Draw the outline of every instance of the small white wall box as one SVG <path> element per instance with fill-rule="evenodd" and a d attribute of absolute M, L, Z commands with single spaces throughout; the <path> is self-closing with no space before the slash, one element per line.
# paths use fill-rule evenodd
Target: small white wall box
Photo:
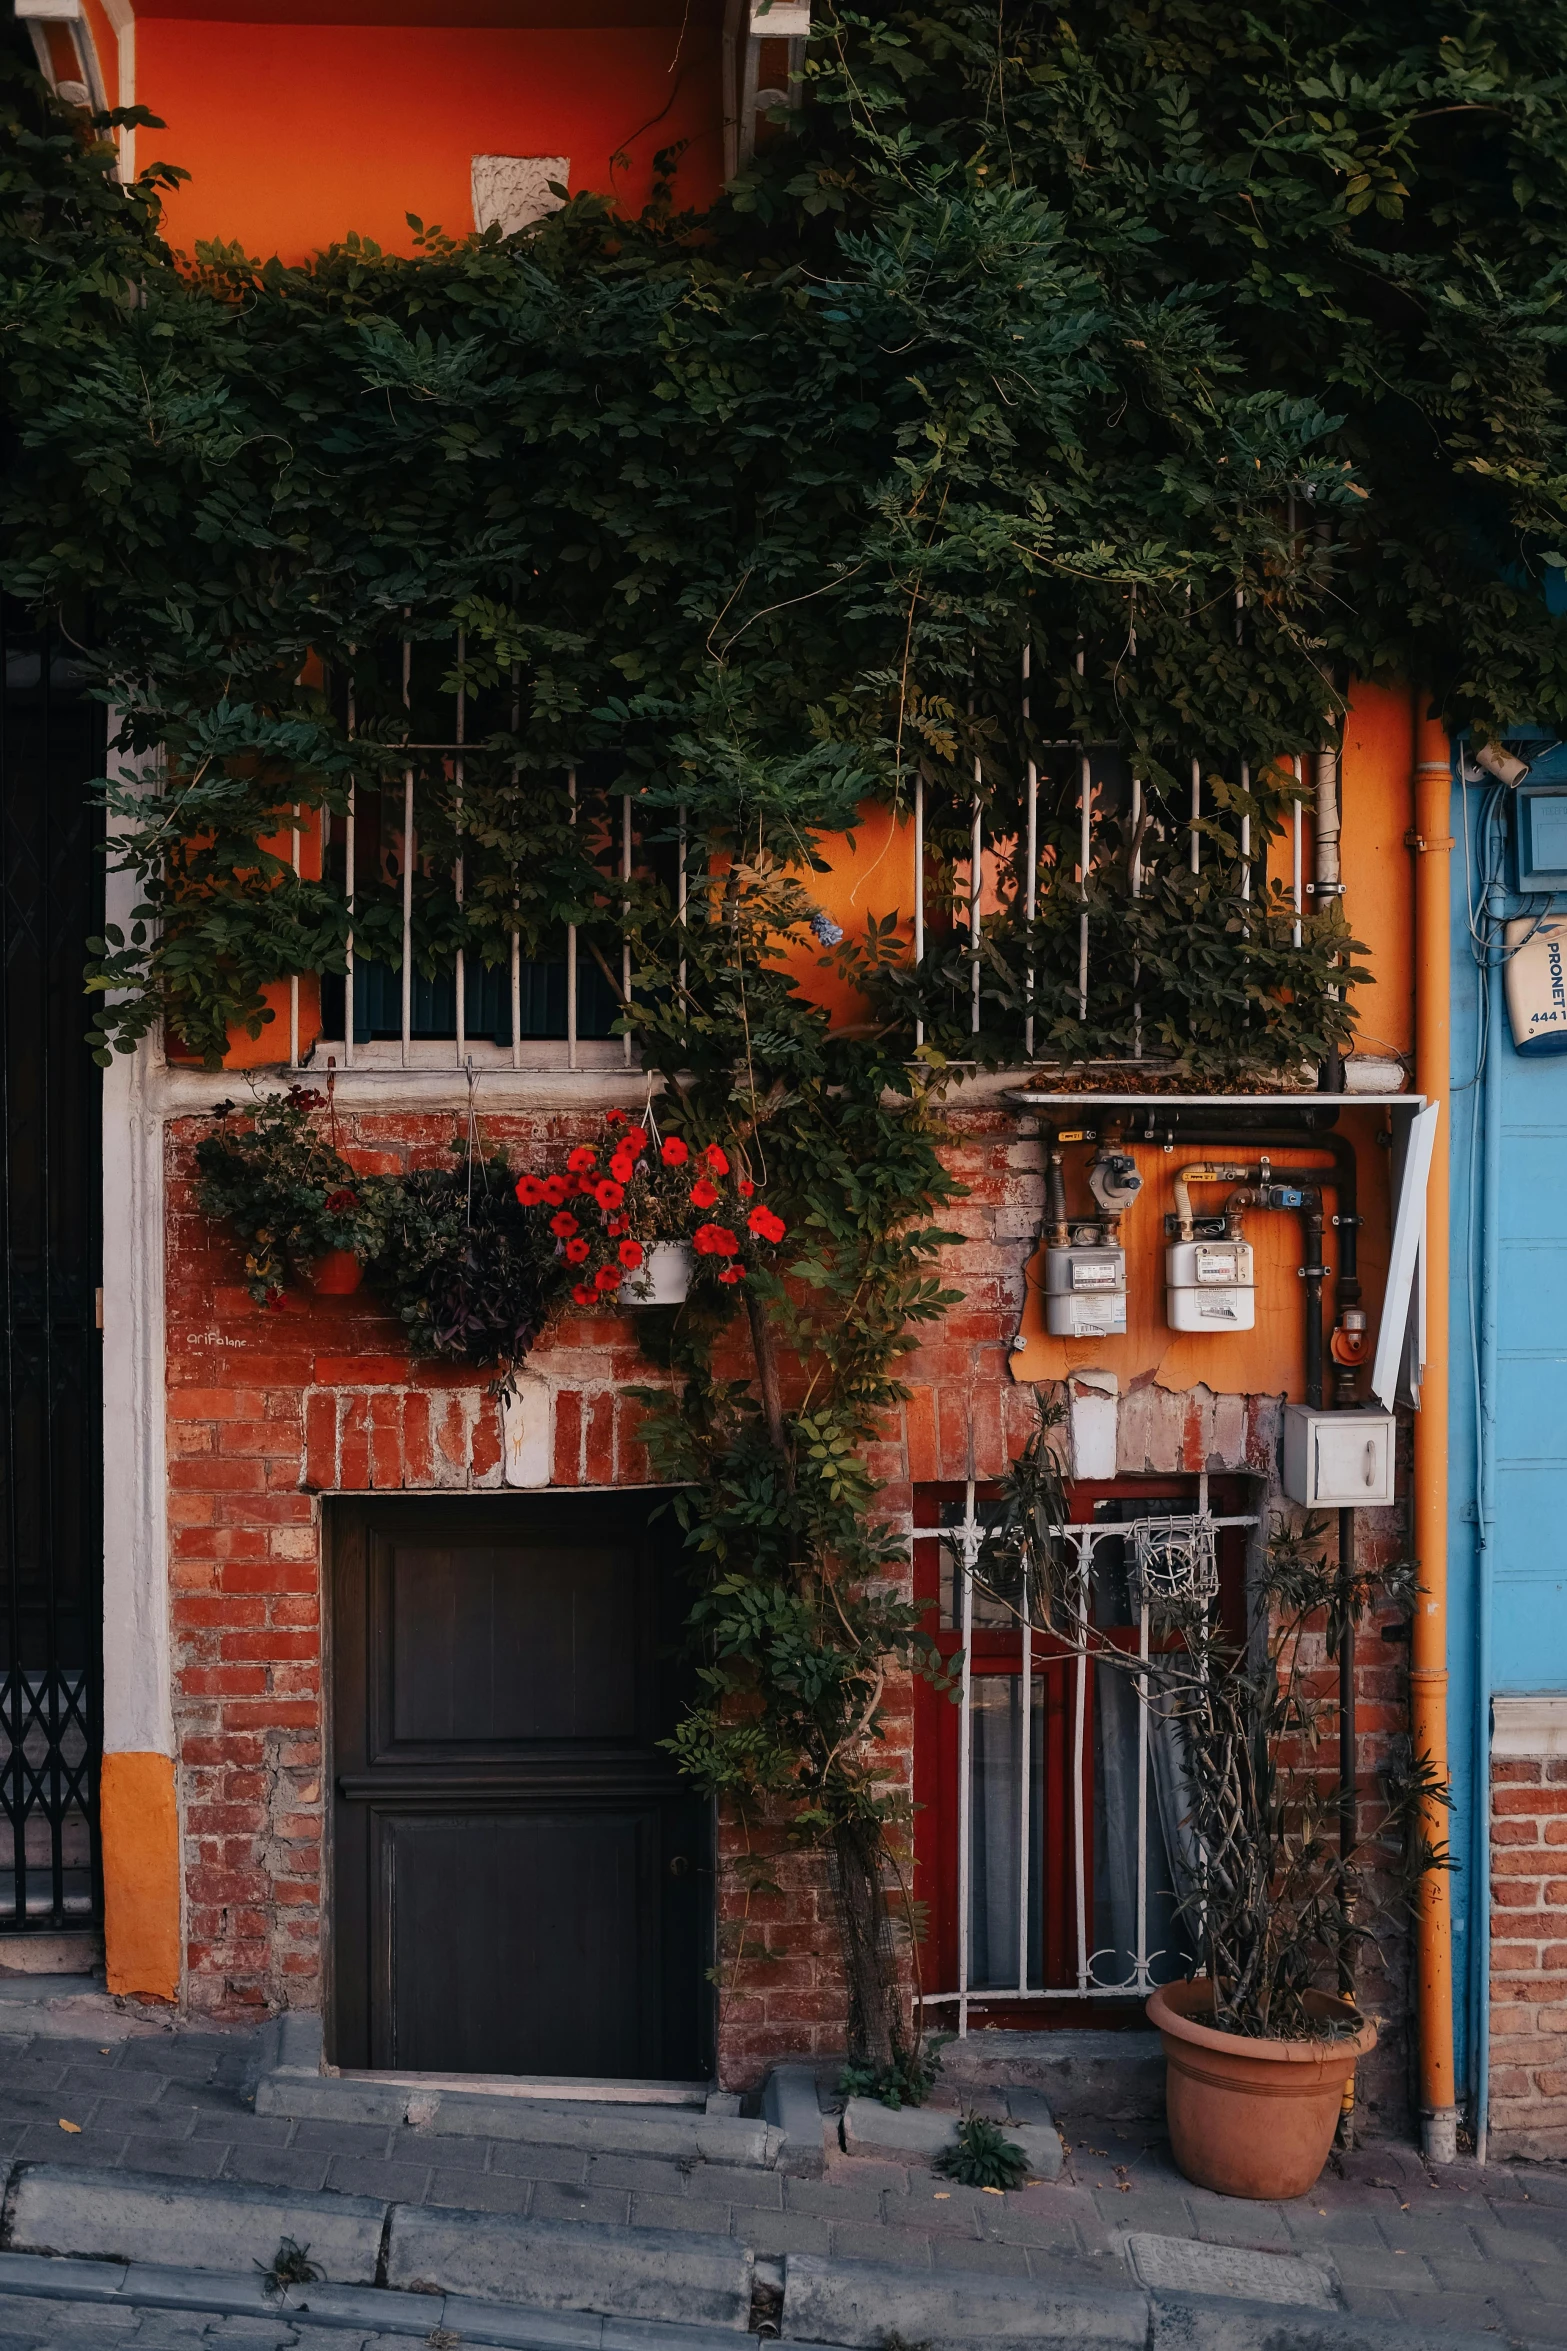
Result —
<path fill-rule="evenodd" d="M 1289 1405 L 1284 1415 L 1283 1484 L 1287 1498 L 1303 1505 L 1344 1508 L 1386 1506 L 1394 1501 L 1395 1424 L 1393 1414 L 1369 1410 L 1327 1412 L 1300 1405 Z"/>
<path fill-rule="evenodd" d="M 1174 1242 L 1167 1246 L 1165 1256 L 1167 1322 L 1174 1331 L 1211 1333 L 1254 1328 L 1255 1316 L 1254 1260 L 1252 1245 L 1241 1240 L 1225 1238 Z"/>
<path fill-rule="evenodd" d="M 1567 891 L 1567 781 L 1543 782 L 1523 781 L 1509 797 L 1514 888 L 1522 894 Z"/>
<path fill-rule="evenodd" d="M 1046 1247 L 1046 1330 L 1052 1335 L 1079 1337 L 1118 1335 L 1126 1331 L 1125 1252 L 1120 1246 L 1075 1244 Z"/>

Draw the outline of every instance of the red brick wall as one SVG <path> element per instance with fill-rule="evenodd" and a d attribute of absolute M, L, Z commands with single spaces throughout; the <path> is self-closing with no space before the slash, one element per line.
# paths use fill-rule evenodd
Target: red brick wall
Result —
<path fill-rule="evenodd" d="M 1567 2157 L 1567 1759 L 1496 1759 L 1492 1774 L 1490 2151 L 1525 2158 Z"/>
<path fill-rule="evenodd" d="M 396 1489 L 499 1490 L 503 1484 L 500 1416 L 484 1375 L 409 1363 L 397 1327 L 366 1294 L 322 1300 L 291 1289 L 279 1311 L 258 1308 L 243 1289 L 237 1247 L 193 1205 L 191 1151 L 203 1124 L 191 1119 L 170 1128 L 167 1277 L 169 1500 L 175 1700 L 184 1845 L 186 1999 L 193 2010 L 222 2018 L 320 2002 L 323 1965 L 321 1575 L 321 1493 Z M 1021 1248 L 994 1241 L 990 1209 L 1003 1188 L 1004 1146 L 957 1155 L 977 1195 L 954 1219 L 969 1234 L 953 1268 L 967 1303 L 910 1365 L 914 1397 L 891 1416 L 871 1464 L 887 1482 L 888 1515 L 907 1522 L 911 1478 L 993 1477 L 1002 1466 L 1002 1412 L 1019 1440 L 1032 1405 L 1005 1377 Z M 748 2078 L 776 2050 L 840 2046 L 842 2025 L 830 1922 L 818 1914 L 810 1864 L 796 1855 L 780 1864 L 792 1890 L 787 1899 L 752 1897 L 749 1949 L 768 1952 L 722 2003 L 725 2072 Z M 645 1483 L 650 1473 L 626 1387 L 655 1377 L 635 1346 L 634 1319 L 597 1315 L 554 1324 L 530 1362 L 554 1384 L 554 1483 L 560 1487 Z M 440 1164 L 453 1131 L 449 1115 L 340 1118 L 341 1141 L 360 1166 Z M 549 1164 L 596 1128 L 596 1119 L 486 1118 L 485 1131 L 521 1164 Z M 896 1693 L 890 1755 L 906 1768 L 911 1722 L 907 1692 Z M 722 1896 L 726 1917 L 745 1899 L 734 1887 Z"/>
<path fill-rule="evenodd" d="M 483 1375 L 409 1364 L 396 1325 L 366 1295 L 322 1300 L 291 1290 L 279 1312 L 257 1309 L 243 1288 L 237 1248 L 193 1206 L 190 1155 L 203 1123 L 192 1119 L 170 1127 L 167 1279 L 169 1490 L 175 1707 L 185 1863 L 185 1997 L 192 2011 L 228 2018 L 320 2002 L 324 1959 L 320 1495 L 333 1491 L 503 1488 L 500 1414 Z M 1013 1384 L 1007 1365 L 1037 1206 L 1038 1174 L 1018 1169 L 1013 1120 L 981 1111 L 958 1118 L 949 1161 L 970 1192 L 942 1221 L 962 1235 L 943 1270 L 964 1301 L 902 1363 L 910 1398 L 890 1413 L 871 1457 L 889 1520 L 907 1528 L 914 1483 L 994 1479 L 1034 1426 L 1034 1394 Z M 733 2086 L 754 2081 L 769 2057 L 842 2047 L 843 2002 L 831 1919 L 817 1864 L 787 1848 L 773 1855 L 778 1893 L 748 1890 L 743 1871 L 729 1870 L 721 1887 L 720 2071 Z M 657 1379 L 636 1348 L 634 1318 L 595 1315 L 556 1322 L 529 1361 L 554 1387 L 553 1483 L 562 1487 L 645 1483 L 650 1473 L 626 1387 Z M 1123 1398 L 1123 1459 L 1140 1467 L 1264 1467 L 1276 1418 L 1271 1399 L 1170 1395 L 1151 1387 Z M 450 1115 L 339 1115 L 341 1142 L 366 1170 L 443 1163 L 454 1125 Z M 520 1165 L 557 1164 L 567 1147 L 597 1131 L 597 1118 L 485 1116 L 485 1133 Z M 1384 1729 L 1402 1720 L 1401 1654 L 1368 1639 L 1362 1669 L 1362 1772 L 1373 1772 Z M 888 1694 L 888 1764 L 908 1778 L 913 1695 L 896 1684 Z M 746 1841 L 735 1822 L 720 1824 L 721 1855 L 737 1861 Z"/>

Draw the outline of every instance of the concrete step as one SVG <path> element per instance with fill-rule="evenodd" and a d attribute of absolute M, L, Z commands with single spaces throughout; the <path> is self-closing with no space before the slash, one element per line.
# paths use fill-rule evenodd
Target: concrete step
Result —
<path fill-rule="evenodd" d="M 1164 2112 L 1164 2058 L 1159 2034 L 1148 2030 L 1069 2029 L 1035 2032 L 984 2029 L 943 2044 L 938 2084 L 943 2092 L 1030 2087 L 1044 2093 L 1054 2116 L 1084 2115 L 1103 2122 L 1162 2119 Z"/>
<path fill-rule="evenodd" d="M 153 2004 L 122 2001 L 106 1991 L 101 1977 L 88 1974 L 58 1974 L 15 1972 L 0 1975 L 0 2036 L 41 2035 L 45 2037 L 94 2039 L 105 2042 L 170 2031 L 170 2018 Z"/>
<path fill-rule="evenodd" d="M 774 2168 L 783 2146 L 784 2132 L 764 2118 L 742 2118 L 733 2094 L 705 2093 L 701 2108 L 684 2102 L 695 2093 L 692 2085 L 618 2083 L 607 2096 L 560 2095 L 560 2084 L 515 2079 L 468 2088 L 444 2087 L 427 2075 L 340 2073 L 323 2070 L 321 2019 L 303 2012 L 285 2012 L 258 2036 L 258 2070 L 252 2097 L 256 2114 L 312 2120 L 409 2125 L 432 2135 L 486 2138 L 571 2148 L 589 2153 L 664 2156 L 752 2168 Z"/>

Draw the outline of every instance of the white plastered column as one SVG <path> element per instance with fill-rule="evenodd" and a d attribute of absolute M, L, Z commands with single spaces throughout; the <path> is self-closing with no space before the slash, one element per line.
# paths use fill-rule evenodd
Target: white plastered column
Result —
<path fill-rule="evenodd" d="M 162 1052 L 153 1038 L 144 1038 L 133 1055 L 116 1055 L 103 1080 L 103 1163 L 104 1752 L 174 1755 L 167 1552 L 163 1117 L 154 1099 Z M 140 893 L 134 877 L 110 871 L 106 885 L 106 919 L 125 930 Z"/>

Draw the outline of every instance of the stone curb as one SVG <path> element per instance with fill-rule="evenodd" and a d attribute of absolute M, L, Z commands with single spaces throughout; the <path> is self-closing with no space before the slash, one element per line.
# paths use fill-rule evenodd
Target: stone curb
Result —
<path fill-rule="evenodd" d="M 1491 2331 L 1445 2330 L 1282 2304 L 1144 2290 L 1107 2280 L 1004 2280 L 789 2254 L 786 2258 L 782 2335 L 789 2341 L 827 2343 L 854 2351 L 879 2351 L 891 2333 L 935 2351 L 977 2351 L 1001 2343 L 1059 2347 L 1059 2351 L 1507 2351 L 1529 2351 L 1522 2339 Z"/>
<path fill-rule="evenodd" d="M 783 2134 L 776 2168 L 795 2177 L 819 2178 L 826 2167 L 826 2137 L 830 2120 L 821 2111 L 814 2068 L 803 2064 L 781 2064 L 771 2067 L 763 2088 L 762 2109 L 764 2120 Z"/>
<path fill-rule="evenodd" d="M 1147 2351 L 1150 2297 L 1139 2288 L 1084 2279 L 1082 2285 L 992 2279 L 968 2271 L 934 2275 L 905 2268 L 792 2254 L 786 2255 L 782 2333 L 788 2340 L 810 2339 L 875 2351 L 894 2333 L 913 2345 L 961 2345 L 1009 2341 L 1128 2351 Z"/>
<path fill-rule="evenodd" d="M 754 2253 L 737 2239 L 676 2229 L 643 2229 L 607 2224 L 518 2220 L 451 2208 L 393 2206 L 383 2276 L 393 2290 L 464 2292 L 480 2301 L 518 2302 L 534 2310 L 577 2310 L 633 2319 L 662 2320 L 677 2312 L 683 2322 L 742 2331 L 749 2326 L 755 2270 Z"/>
<path fill-rule="evenodd" d="M 238 2262 L 270 2268 L 285 2237 L 304 2247 L 333 2283 L 370 2286 L 377 2281 L 389 2204 L 356 2195 L 284 2190 L 241 2183 L 190 2182 L 175 2175 L 124 2172 L 23 2162 L 12 2169 L 0 2237 L 7 2251 L 126 2262 L 138 2257 L 172 2268 L 233 2270 Z"/>
<path fill-rule="evenodd" d="M 313 2326 L 381 2336 L 402 2334 L 424 2341 L 439 2327 L 461 2336 L 469 2351 L 733 2351 L 734 2330 L 486 2304 L 462 2295 L 402 2295 L 375 2288 L 322 2285 L 289 2289 L 285 2297 L 267 2298 L 257 2278 L 185 2271 L 149 2264 L 53 2259 L 37 2255 L 0 2253 L 0 2317 L 6 2296 L 135 2308 L 197 2311 L 223 2316 L 306 2319 Z"/>
<path fill-rule="evenodd" d="M 955 2141 L 961 2116 L 953 2110 L 931 2107 L 890 2109 L 871 2098 L 855 2097 L 847 2100 L 842 2121 L 842 2145 L 849 2155 L 903 2162 L 927 2163 Z M 1052 2120 L 1025 2122 L 1006 2122 L 1000 2126 L 1007 2141 L 1021 2149 L 1035 2178 L 1054 2182 L 1065 2168 L 1062 2142 Z"/>

